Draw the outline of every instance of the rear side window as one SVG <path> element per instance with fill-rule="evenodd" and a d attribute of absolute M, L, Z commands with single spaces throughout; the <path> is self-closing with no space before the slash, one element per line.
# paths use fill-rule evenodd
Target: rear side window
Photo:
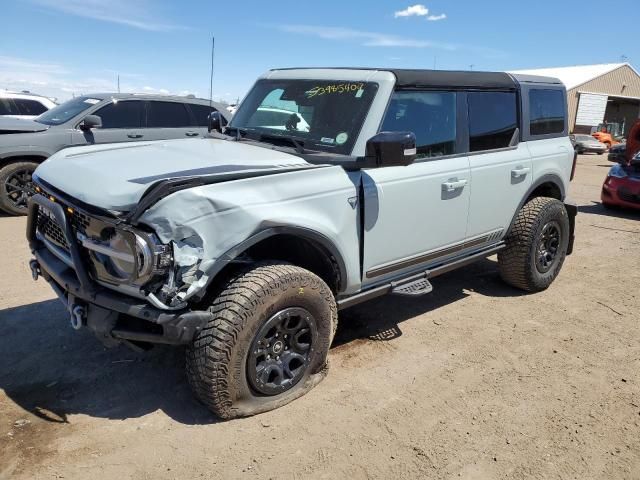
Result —
<path fill-rule="evenodd" d="M 96 114 L 100 116 L 102 120 L 102 129 L 129 128 L 140 128 L 142 115 L 142 101 L 119 101 L 110 103 L 97 111 Z"/>
<path fill-rule="evenodd" d="M 515 92 L 468 92 L 470 151 L 473 152 L 503 148 L 509 146 L 517 126 L 517 101 Z"/>
<path fill-rule="evenodd" d="M 211 112 L 217 111 L 215 108 L 203 105 L 189 104 L 189 108 L 190 108 L 195 118 L 196 124 L 197 126 L 201 126 L 205 127 L 208 126 L 208 117 Z"/>
<path fill-rule="evenodd" d="M 190 118 L 185 105 L 181 103 L 172 102 L 148 101 L 147 120 L 147 128 L 172 128 L 187 127 L 191 125 Z"/>
<path fill-rule="evenodd" d="M 38 101 L 26 99 L 14 99 L 14 102 L 17 107 L 20 115 L 31 115 L 36 116 L 47 111 L 46 107 Z"/>
<path fill-rule="evenodd" d="M 417 152 L 418 158 L 431 157 L 437 157 L 456 153 L 456 92 L 439 92 L 399 91 L 394 93 L 381 127 L 381 131 L 411 131 L 416 135 Z"/>
<path fill-rule="evenodd" d="M 564 132 L 565 122 L 565 117 L 564 96 L 562 91 L 549 89 L 532 89 L 529 91 L 530 131 L 530 135 L 544 135 Z"/>
<path fill-rule="evenodd" d="M 15 115 L 19 114 L 12 100 L 8 98 L 0 98 L 0 115 Z"/>

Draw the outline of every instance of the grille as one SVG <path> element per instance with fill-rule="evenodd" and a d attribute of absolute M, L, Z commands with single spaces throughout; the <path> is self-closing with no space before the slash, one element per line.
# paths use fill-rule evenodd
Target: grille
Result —
<path fill-rule="evenodd" d="M 38 231 L 48 240 L 60 247 L 68 251 L 69 247 L 62 229 L 55 220 L 38 210 L 37 227 Z"/>
<path fill-rule="evenodd" d="M 631 203 L 640 204 L 640 194 L 634 194 L 627 190 L 621 187 L 618 191 L 618 196 L 623 200 Z"/>
<path fill-rule="evenodd" d="M 78 211 L 74 211 L 71 220 L 71 224 L 74 231 L 80 231 L 81 233 L 85 233 L 87 228 L 90 223 L 90 218 L 86 215 Z"/>

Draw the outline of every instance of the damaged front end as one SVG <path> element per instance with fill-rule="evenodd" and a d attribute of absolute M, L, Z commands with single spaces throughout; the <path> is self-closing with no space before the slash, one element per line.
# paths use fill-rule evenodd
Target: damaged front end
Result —
<path fill-rule="evenodd" d="M 142 225 L 133 226 L 119 216 L 78 205 L 52 189 L 38 184 L 37 193 L 30 201 L 27 235 L 34 258 L 30 265 L 34 277 L 43 276 L 51 285 L 70 313 L 71 323 L 74 328 L 89 327 L 107 344 L 126 342 L 131 344 L 148 343 L 184 344 L 189 342 L 211 317 L 210 312 L 193 310 L 187 301 L 201 280 L 198 268 L 202 258 L 202 248 L 196 237 L 176 242 L 163 243 L 154 232 Z"/>

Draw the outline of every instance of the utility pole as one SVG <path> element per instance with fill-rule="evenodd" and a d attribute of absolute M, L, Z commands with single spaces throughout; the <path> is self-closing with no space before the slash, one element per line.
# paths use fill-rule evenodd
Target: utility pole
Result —
<path fill-rule="evenodd" d="M 470 70 L 472 71 L 474 67 L 474 64 L 470 64 L 469 67 Z"/>
<path fill-rule="evenodd" d="M 210 113 L 212 110 L 212 103 L 213 83 L 214 61 L 215 39 L 214 35 L 213 37 L 212 35 L 211 55 L 211 59 L 210 80 Z"/>
<path fill-rule="evenodd" d="M 437 57 L 438 56 L 434 55 L 433 64 L 433 69 L 436 70 L 437 62 Z"/>
<path fill-rule="evenodd" d="M 117 76 L 117 92 L 120 93 L 120 77 L 118 73 Z"/>

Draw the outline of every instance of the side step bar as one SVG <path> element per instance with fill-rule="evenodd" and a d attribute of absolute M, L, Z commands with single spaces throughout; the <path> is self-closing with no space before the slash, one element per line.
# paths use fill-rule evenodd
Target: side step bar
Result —
<path fill-rule="evenodd" d="M 338 309 L 341 310 L 389 293 L 407 296 L 418 296 L 431 292 L 433 288 L 428 280 L 430 279 L 485 258 L 497 252 L 505 247 L 504 241 L 485 249 L 461 258 L 456 258 L 449 262 L 434 267 L 417 274 L 413 274 L 403 278 L 370 289 L 339 300 L 337 302 Z"/>

